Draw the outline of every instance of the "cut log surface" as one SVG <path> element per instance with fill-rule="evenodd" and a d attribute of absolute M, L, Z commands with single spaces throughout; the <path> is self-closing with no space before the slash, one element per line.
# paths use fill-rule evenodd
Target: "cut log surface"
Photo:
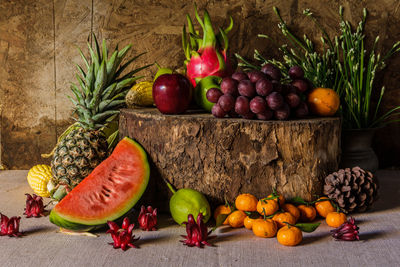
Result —
<path fill-rule="evenodd" d="M 275 188 L 287 198 L 298 196 L 310 201 L 322 192 L 324 177 L 331 172 L 337 170 L 339 153 L 340 127 L 340 119 L 334 117 L 284 121 L 263 121 L 228 118 L 218 119 L 209 114 L 204 114 L 194 111 L 179 115 L 163 115 L 156 109 L 122 109 L 120 119 L 120 137 L 129 136 L 142 145 L 148 154 L 151 164 L 152 193 L 159 200 L 165 199 L 166 191 L 163 179 L 168 181 L 177 188 L 192 188 L 204 193 L 213 204 L 223 203 L 225 198 L 232 203 L 239 193 L 250 193 L 259 198 L 267 196 Z"/>

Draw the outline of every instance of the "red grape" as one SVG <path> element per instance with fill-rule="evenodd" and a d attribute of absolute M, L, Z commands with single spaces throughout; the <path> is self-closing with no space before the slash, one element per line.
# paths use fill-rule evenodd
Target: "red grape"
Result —
<path fill-rule="evenodd" d="M 277 92 L 273 92 L 266 97 L 267 103 L 269 108 L 273 110 L 277 110 L 283 105 L 284 101 L 284 100 L 281 94 Z"/>
<path fill-rule="evenodd" d="M 270 77 L 274 80 L 280 81 L 281 77 L 281 73 L 279 69 L 272 64 L 266 64 L 261 68 L 261 72 L 262 72 Z"/>
<path fill-rule="evenodd" d="M 217 104 L 215 104 L 212 108 L 212 110 L 211 111 L 214 116 L 218 118 L 222 118 L 226 116 L 227 113 Z"/>
<path fill-rule="evenodd" d="M 264 65 L 263 65 L 261 69 L 261 72 L 266 73 L 268 71 L 270 71 L 276 69 L 276 68 L 273 64 L 269 63 L 268 63 Z"/>
<path fill-rule="evenodd" d="M 280 109 L 274 111 L 274 117 L 279 120 L 287 120 L 289 118 L 290 114 L 290 108 L 288 104 L 284 103 Z"/>
<path fill-rule="evenodd" d="M 241 72 L 235 72 L 231 77 L 239 82 L 242 80 L 247 80 L 248 78 L 248 77 L 245 73 Z"/>
<path fill-rule="evenodd" d="M 256 91 L 258 95 L 262 96 L 266 96 L 272 92 L 273 88 L 273 83 L 269 80 L 265 78 L 262 78 L 258 80 L 256 84 Z"/>
<path fill-rule="evenodd" d="M 256 114 L 257 118 L 260 120 L 270 120 L 273 116 L 273 111 L 272 111 L 268 109 L 264 111 L 264 112 Z"/>
<path fill-rule="evenodd" d="M 272 80 L 273 87 L 273 91 L 277 91 L 275 92 L 281 93 L 283 90 L 283 86 L 280 82 L 276 80 Z"/>
<path fill-rule="evenodd" d="M 296 79 L 302 79 L 304 77 L 304 73 L 303 69 L 299 66 L 294 66 L 289 69 L 288 73 L 291 79 L 295 80 Z"/>
<path fill-rule="evenodd" d="M 228 94 L 225 94 L 221 96 L 218 101 L 218 105 L 226 112 L 228 112 L 234 109 L 235 105 L 235 99 L 232 95 Z"/>
<path fill-rule="evenodd" d="M 304 92 L 308 90 L 308 83 L 306 81 L 299 79 L 292 81 L 291 84 L 292 85 L 296 87 L 299 92 Z"/>
<path fill-rule="evenodd" d="M 259 79 L 264 78 L 266 78 L 265 74 L 259 71 L 250 71 L 252 72 L 248 72 L 247 75 L 249 78 L 249 79 L 252 83 L 256 83 Z"/>
<path fill-rule="evenodd" d="M 297 118 L 302 118 L 306 117 L 309 113 L 308 107 L 306 103 L 305 102 L 301 102 L 295 111 L 295 114 Z"/>
<path fill-rule="evenodd" d="M 255 88 L 253 84 L 250 80 L 243 80 L 239 82 L 238 89 L 240 95 L 245 96 L 251 98 L 255 96 L 256 92 Z"/>
<path fill-rule="evenodd" d="M 242 96 L 240 96 L 236 99 L 235 106 L 235 112 L 240 115 L 244 115 L 250 112 L 249 101 L 246 97 Z"/>
<path fill-rule="evenodd" d="M 267 104 L 265 100 L 260 96 L 255 96 L 250 102 L 250 110 L 254 113 L 256 114 L 264 112 L 267 108 Z"/>
<path fill-rule="evenodd" d="M 219 98 L 224 94 L 219 89 L 215 88 L 212 88 L 207 91 L 206 96 L 207 100 L 213 103 L 217 103 Z"/>
<path fill-rule="evenodd" d="M 238 81 L 230 77 L 227 77 L 223 78 L 221 83 L 220 86 L 221 89 L 224 94 L 231 94 L 232 96 L 236 96 L 238 93 L 237 89 L 238 83 Z"/>
<path fill-rule="evenodd" d="M 295 108 L 300 104 L 301 100 L 299 96 L 295 93 L 290 93 L 285 96 L 285 99 L 288 104 L 290 108 Z"/>
<path fill-rule="evenodd" d="M 290 93 L 296 93 L 298 92 L 297 87 L 294 86 L 290 84 L 283 84 L 282 87 L 282 94 L 286 95 Z"/>

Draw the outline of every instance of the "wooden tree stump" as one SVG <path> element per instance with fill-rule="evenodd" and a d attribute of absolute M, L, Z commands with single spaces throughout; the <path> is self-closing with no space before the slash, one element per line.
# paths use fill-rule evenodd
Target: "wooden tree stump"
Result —
<path fill-rule="evenodd" d="M 250 193 L 259 198 L 267 196 L 275 188 L 287 198 L 298 196 L 310 201 L 318 194 L 322 194 L 323 180 L 326 175 L 338 169 L 339 145 L 341 127 L 339 118 L 313 118 L 301 120 L 281 121 L 262 121 L 227 118 L 221 119 L 214 118 L 211 114 L 204 114 L 192 112 L 182 115 L 163 115 L 157 109 L 125 109 L 121 111 L 120 122 L 120 136 L 129 136 L 141 144 L 147 152 L 152 165 L 150 190 L 157 199 L 165 202 L 166 190 L 163 178 L 178 188 L 193 188 L 205 194 L 212 203 L 223 203 L 225 198 L 232 203 L 239 193 Z"/>

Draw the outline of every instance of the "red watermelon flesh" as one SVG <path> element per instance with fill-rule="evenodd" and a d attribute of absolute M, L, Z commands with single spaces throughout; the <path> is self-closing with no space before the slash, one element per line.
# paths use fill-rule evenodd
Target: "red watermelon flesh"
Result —
<path fill-rule="evenodd" d="M 111 155 L 93 170 L 91 174 L 80 183 L 55 206 L 50 215 L 50 221 L 61 227 L 73 230 L 91 229 L 97 226 L 104 224 L 109 220 L 114 220 L 120 217 L 130 210 L 140 198 L 144 192 L 148 183 L 150 171 L 146 154 L 142 147 L 137 143 L 126 136 L 117 145 Z"/>

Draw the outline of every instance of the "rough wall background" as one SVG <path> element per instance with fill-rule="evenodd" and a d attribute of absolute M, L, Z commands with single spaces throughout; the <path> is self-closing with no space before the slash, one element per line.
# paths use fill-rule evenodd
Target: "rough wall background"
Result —
<path fill-rule="evenodd" d="M 84 47 L 89 34 L 92 30 L 101 38 L 106 38 L 110 45 L 133 43 L 132 55 L 145 51 L 146 55 L 142 57 L 137 66 L 156 61 L 163 66 L 180 67 L 183 61 L 180 36 L 186 13 L 193 15 L 193 2 L 180 0 L 144 0 L 140 1 L 106 0 L 1 0 L 0 5 L 0 136 L 0 161 L 14 169 L 25 168 L 44 161 L 39 154 L 49 152 L 54 145 L 58 136 L 70 122 L 71 105 L 65 95 L 69 93 L 69 82 L 74 80 L 74 62 L 82 63 L 75 46 Z M 368 7 L 367 36 L 373 37 L 379 34 L 381 38 L 380 49 L 387 50 L 395 41 L 400 40 L 400 2 L 396 0 L 366 1 L 354 0 L 350 1 L 274 0 L 245 0 L 213 1 L 197 0 L 200 9 L 207 7 L 216 25 L 226 23 L 226 17 L 231 14 L 236 24 L 231 34 L 231 52 L 235 51 L 250 59 L 255 48 L 268 57 L 279 56 L 276 46 L 266 40 L 255 37 L 260 33 L 267 33 L 279 42 L 284 42 L 277 26 L 278 20 L 272 10 L 272 6 L 277 6 L 290 27 L 301 35 L 305 33 L 317 41 L 321 35 L 301 13 L 306 8 L 310 8 L 332 36 L 338 29 L 338 7 L 342 4 L 345 8 L 345 17 L 355 24 L 360 20 L 363 6 Z M 400 125 L 396 124 L 379 130 L 375 144 L 376 150 L 380 159 L 381 167 L 400 166 L 400 135 Z M 384 81 L 387 89 L 383 101 L 382 112 L 400 104 L 399 76 L 397 69 L 400 65 L 400 55 L 387 62 L 389 67 L 378 78 L 378 85 Z M 155 68 L 147 70 L 144 74 L 150 76 L 155 72 Z"/>

